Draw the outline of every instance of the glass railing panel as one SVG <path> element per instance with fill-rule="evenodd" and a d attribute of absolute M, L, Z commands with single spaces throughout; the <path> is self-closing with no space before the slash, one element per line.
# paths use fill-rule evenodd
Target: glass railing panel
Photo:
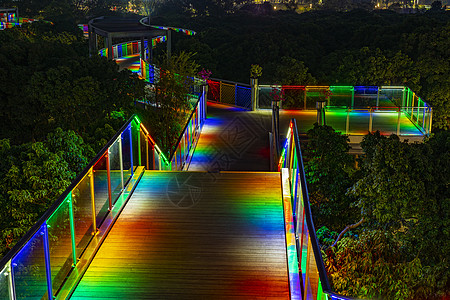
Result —
<path fill-rule="evenodd" d="M 302 229 L 300 233 L 299 234 L 299 250 L 297 251 L 300 251 L 299 255 L 301 260 L 300 265 L 300 266 L 303 276 L 305 275 L 307 263 L 307 251 L 308 245 L 309 233 L 307 229 L 307 227 L 305 215 L 303 215 L 302 218 L 302 223 L 301 225 Z"/>
<path fill-rule="evenodd" d="M 106 152 L 97 162 L 93 167 L 94 185 L 94 195 L 96 214 L 96 222 L 98 228 L 108 213 L 109 205 L 108 183 L 107 166 L 107 157 Z"/>
<path fill-rule="evenodd" d="M 271 105 L 273 97 L 271 95 L 272 91 L 272 87 L 268 86 L 260 86 L 259 89 L 259 108 L 268 109 L 266 108 L 271 108 Z"/>
<path fill-rule="evenodd" d="M 308 282 L 309 286 L 308 290 L 310 291 L 311 299 L 317 299 L 318 294 L 319 274 L 318 272 L 316 258 L 311 244 L 309 251 L 308 260 Z M 311 243 L 311 240 L 308 242 Z"/>
<path fill-rule="evenodd" d="M 156 148 L 151 152 L 153 152 L 153 156 L 155 161 L 155 170 L 164 170 L 161 166 L 161 160 L 160 162 L 161 158 L 160 155 L 157 153 Z M 149 146 L 150 147 L 151 147 L 150 143 Z"/>
<path fill-rule="evenodd" d="M 329 126 L 333 127 L 333 129 L 344 134 L 345 134 L 347 129 L 346 127 L 347 121 L 348 111 L 346 108 L 338 107 L 327 107 L 325 110 L 325 116 L 326 124 Z"/>
<path fill-rule="evenodd" d="M 11 274 L 10 273 L 9 267 L 7 264 L 0 272 L 0 299 L 4 300 L 8 299 L 12 299 L 12 297 L 10 295 L 10 287 L 9 282 L 10 284 L 10 278 Z"/>
<path fill-rule="evenodd" d="M 140 137 L 139 142 L 139 146 L 141 154 L 141 162 L 140 160 L 141 165 L 146 167 L 147 171 L 153 169 L 151 163 L 150 165 L 151 160 L 150 160 L 153 154 L 151 150 L 151 146 L 149 144 L 143 131 L 144 130 L 140 130 L 139 135 Z"/>
<path fill-rule="evenodd" d="M 53 296 L 54 296 L 72 268 L 73 262 L 72 241 L 70 225 L 70 197 L 68 199 L 62 202 L 55 212 L 47 219 L 49 243 L 50 263 L 52 279 Z"/>
<path fill-rule="evenodd" d="M 135 171 L 137 167 L 141 165 L 142 155 L 140 148 L 140 129 L 139 131 L 140 125 L 133 119 L 131 122 L 131 129 L 132 147 L 133 167 L 133 171 Z"/>
<path fill-rule="evenodd" d="M 304 109 L 305 107 L 305 90 L 300 88 L 288 88 L 283 87 L 284 94 L 283 99 L 282 107 L 288 109 Z"/>
<path fill-rule="evenodd" d="M 122 160 L 123 168 L 124 184 L 126 184 L 131 177 L 132 173 L 132 169 L 133 165 L 132 164 L 131 133 L 131 127 L 129 126 L 128 128 L 124 130 L 121 136 L 122 136 Z"/>
<path fill-rule="evenodd" d="M 111 184 L 112 204 L 114 204 L 119 196 L 121 191 L 123 187 L 122 182 L 122 166 L 121 168 L 122 162 L 121 158 L 120 135 L 119 138 L 113 143 L 109 149 L 110 169 Z"/>
<path fill-rule="evenodd" d="M 365 135 L 367 134 L 369 130 L 370 114 L 370 110 L 368 109 L 352 109 L 348 117 L 348 125 L 346 125 L 349 129 L 348 134 L 357 135 Z"/>
<path fill-rule="evenodd" d="M 373 109 L 372 114 L 372 132 L 379 131 L 384 135 L 397 134 L 398 108 L 380 108 L 378 109 Z"/>
<path fill-rule="evenodd" d="M 86 175 L 72 191 L 73 207 L 75 230 L 75 235 L 76 253 L 77 257 L 81 257 L 82 253 L 90 241 L 95 229 L 93 225 L 93 217 L 94 213 L 92 208 L 91 187 L 91 175 L 90 173 Z"/>
<path fill-rule="evenodd" d="M 48 298 L 47 291 L 47 285 L 45 261 L 44 246 L 44 238 L 47 225 L 44 223 L 39 229 L 15 256 L 12 260 L 13 273 L 15 286 L 15 294 L 17 299 L 25 299 L 23 298 L 35 299 Z"/>

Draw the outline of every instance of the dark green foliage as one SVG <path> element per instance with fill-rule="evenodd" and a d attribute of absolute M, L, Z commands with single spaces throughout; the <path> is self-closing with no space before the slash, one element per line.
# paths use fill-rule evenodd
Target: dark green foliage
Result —
<path fill-rule="evenodd" d="M 449 220 L 450 206 L 448 186 L 450 179 L 450 134 L 447 130 L 437 133 L 424 143 L 412 144 L 400 141 L 397 136 L 383 137 L 379 133 L 367 135 L 361 144 L 366 156 L 362 159 L 359 180 L 348 190 L 348 195 L 356 199 L 355 203 L 365 220 L 362 227 L 356 229 L 362 235 L 349 239 L 345 238 L 327 252 L 329 272 L 337 290 L 346 291 L 355 296 L 380 297 L 392 299 L 433 299 L 449 293 L 449 280 L 450 224 Z M 365 269 L 366 261 L 375 266 L 369 272 Z M 403 277 L 401 284 L 393 284 Z M 382 252 L 386 247 L 390 249 L 386 252 Z"/>
<path fill-rule="evenodd" d="M 435 280 L 438 269 L 423 266 L 420 259 L 416 257 L 411 260 L 406 260 L 403 255 L 402 243 L 380 230 L 363 231 L 358 237 L 345 237 L 338 243 L 338 247 L 328 248 L 324 261 L 331 279 L 332 289 L 340 294 L 365 299 L 440 299 L 444 294 L 442 286 L 438 287 Z"/>
<path fill-rule="evenodd" d="M 49 25 L 36 23 L 0 32 L 0 96 L 2 103 L 0 114 L 0 173 L 0 254 L 4 254 L 39 218 L 58 197 L 126 121 L 133 111 L 133 100 L 144 96 L 144 83 L 128 71 L 119 72 L 117 64 L 97 56 L 88 58 L 86 42 L 81 36 L 58 30 Z"/>
<path fill-rule="evenodd" d="M 354 164 L 354 160 L 352 156 L 348 154 L 349 146 L 347 137 L 335 131 L 329 126 L 321 126 L 316 123 L 313 129 L 308 131 L 308 139 L 304 151 L 304 155 L 307 159 L 305 166 L 305 170 L 310 198 L 311 207 L 314 218 L 314 222 L 320 226 L 327 226 L 336 230 L 342 230 L 347 225 L 353 223 L 359 219 L 358 210 L 350 205 L 353 200 L 346 195 L 347 189 L 353 185 Z"/>
<path fill-rule="evenodd" d="M 192 59 L 193 54 L 182 52 L 177 55 L 174 55 L 169 59 L 165 56 L 157 65 L 161 67 L 160 78 L 158 82 L 154 84 L 154 88 L 148 94 L 149 101 L 154 104 L 154 107 L 139 114 L 143 117 L 144 122 L 155 138 L 157 143 L 163 150 L 168 157 L 175 145 L 186 123 L 187 119 L 191 114 L 194 103 L 189 94 L 191 88 L 194 84 L 193 76 L 195 76 L 198 70 L 198 66 Z"/>
<path fill-rule="evenodd" d="M 143 98 L 143 82 L 128 71 L 119 72 L 116 64 L 99 57 L 88 58 L 86 53 L 76 51 L 81 47 L 87 48 L 86 42 L 79 37 L 66 32 L 54 33 L 47 31 L 42 32 L 33 25 L 23 29 L 12 29 L 0 33 L 0 63 L 2 67 L 0 71 L 0 96 L 2 100 L 2 109 L 0 113 L 0 137 L 9 138 L 15 143 L 26 142 L 43 139 L 46 133 L 58 127 L 73 130 L 86 137 L 94 132 L 99 125 L 103 128 L 104 124 L 98 124 L 99 120 L 104 123 L 109 117 L 110 112 L 124 108 L 128 111 L 135 98 Z"/>
<path fill-rule="evenodd" d="M 192 29 L 198 31 L 192 46 L 188 46 L 192 37 L 182 37 L 175 48 L 199 52 L 195 58 L 204 68 L 212 70 L 215 78 L 221 78 L 245 83 L 249 82 L 248 70 L 252 64 L 259 64 L 264 71 L 259 84 L 278 84 L 285 80 L 297 84 L 303 81 L 290 78 L 293 70 L 302 75 L 306 69 L 319 85 L 407 85 L 433 107 L 433 128 L 449 129 L 450 123 L 449 117 L 450 113 L 450 64 L 447 58 L 450 57 L 450 13 L 430 13 L 411 15 L 402 15 L 387 11 L 372 11 L 356 10 L 343 13 L 328 11 L 316 11 L 300 14 L 282 11 L 267 15 L 259 15 L 249 10 L 220 17 L 199 16 L 195 18 L 177 17 L 162 15 L 159 22 Z M 294 63 L 285 63 L 291 59 Z"/>
<path fill-rule="evenodd" d="M 0 253 L 3 254 L 15 244 L 39 218 L 52 203 L 60 196 L 75 177 L 88 163 L 92 159 L 93 153 L 90 147 L 84 143 L 82 138 L 72 131 L 64 131 L 59 128 L 55 132 L 49 133 L 46 140 L 42 142 L 28 143 L 15 146 L 10 144 L 8 139 L 0 140 L 0 226 L 1 230 L 0 243 Z"/>

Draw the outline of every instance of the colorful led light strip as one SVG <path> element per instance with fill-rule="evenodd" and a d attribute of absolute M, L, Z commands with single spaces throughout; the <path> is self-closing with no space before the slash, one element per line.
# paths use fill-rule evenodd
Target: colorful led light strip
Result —
<path fill-rule="evenodd" d="M 155 25 L 151 25 L 151 27 L 158 29 L 167 30 L 171 30 L 177 32 L 181 32 L 187 35 L 192 36 L 196 34 L 196 32 L 192 30 L 180 28 L 173 27 L 161 26 Z"/>

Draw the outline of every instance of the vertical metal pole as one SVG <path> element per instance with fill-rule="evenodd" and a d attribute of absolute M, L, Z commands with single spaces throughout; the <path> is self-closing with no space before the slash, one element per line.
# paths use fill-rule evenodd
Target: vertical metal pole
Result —
<path fill-rule="evenodd" d="M 48 298 L 49 300 L 53 300 L 53 293 L 52 286 L 51 271 L 50 256 L 49 243 L 47 223 L 45 222 L 42 227 L 43 231 L 41 233 L 43 236 L 44 255 L 46 272 L 47 286 Z"/>
<path fill-rule="evenodd" d="M 403 88 L 402 99 L 402 105 L 400 106 L 405 107 L 406 93 L 404 93 L 408 90 L 407 89 L 406 87 Z"/>
<path fill-rule="evenodd" d="M 305 86 L 304 93 L 304 110 L 308 109 L 307 108 L 307 89 Z"/>
<path fill-rule="evenodd" d="M 88 33 L 89 49 L 89 57 L 92 57 L 93 49 L 93 34 L 90 24 L 88 24 Z"/>
<path fill-rule="evenodd" d="M 372 132 L 373 124 L 373 109 L 371 106 L 369 109 L 370 113 L 369 124 L 369 130 L 370 134 Z"/>
<path fill-rule="evenodd" d="M 234 86 L 235 91 L 234 95 L 235 101 L 234 101 L 236 106 L 238 106 L 238 102 L 237 91 L 238 86 L 237 88 L 237 83 L 235 83 Z"/>
<path fill-rule="evenodd" d="M 397 126 L 397 131 L 396 133 L 399 137 L 400 133 L 400 128 L 401 124 L 400 126 L 401 121 L 400 123 L 401 119 L 401 110 L 399 107 L 398 111 L 398 115 Z"/>
<path fill-rule="evenodd" d="M 350 113 L 350 109 L 347 109 L 347 113 L 346 124 L 346 133 L 348 136 L 349 132 L 349 125 Z"/>
<path fill-rule="evenodd" d="M 379 103 L 380 89 L 381 88 L 377 87 L 377 95 L 376 106 L 378 110 L 379 108 Z"/>
<path fill-rule="evenodd" d="M 74 218 L 73 207 L 73 198 L 72 191 L 71 191 L 68 196 L 67 202 L 69 203 L 69 216 L 70 226 L 71 236 L 72 254 L 72 258 L 73 262 L 72 266 L 75 267 L 77 263 L 76 251 L 75 232 Z"/>
<path fill-rule="evenodd" d="M 429 121 L 429 125 L 428 134 L 430 134 L 432 129 L 432 115 L 433 111 L 432 107 L 429 107 L 429 115 L 430 113 Z"/>
<path fill-rule="evenodd" d="M 147 170 L 150 170 L 149 163 L 150 158 L 149 154 L 149 150 L 148 143 L 149 145 L 149 141 L 145 136 L 146 152 L 146 164 Z M 152 159 L 154 162 L 154 152 L 152 152 Z M 152 166 L 152 169 L 154 169 L 154 163 Z"/>
<path fill-rule="evenodd" d="M 142 132 L 140 124 L 138 125 L 139 127 L 138 138 L 137 142 L 138 146 L 138 162 L 139 166 L 142 166 L 141 148 L 141 134 Z"/>
<path fill-rule="evenodd" d="M 94 181 L 93 167 L 91 167 L 89 175 L 88 175 L 90 179 L 90 186 L 91 202 L 92 214 L 93 230 L 92 234 L 95 235 L 97 231 L 96 222 L 96 217 L 95 200 Z"/>
<path fill-rule="evenodd" d="M 171 30 L 169 30 L 171 29 L 167 30 L 167 57 L 169 61 L 171 57 L 171 49 L 172 45 L 171 36 Z"/>
<path fill-rule="evenodd" d="M 119 146 L 119 159 L 121 175 L 121 182 L 122 190 L 124 187 L 124 182 L 123 169 L 123 165 L 122 148 L 122 132 L 118 138 Z"/>
<path fill-rule="evenodd" d="M 352 96 L 351 100 L 352 108 L 354 107 L 354 100 L 355 90 L 353 87 L 352 89 L 351 93 L 352 91 L 351 98 Z"/>
<path fill-rule="evenodd" d="M 8 283 L 9 287 L 8 290 L 9 294 L 9 298 L 12 300 L 12 299 L 16 299 L 15 290 L 14 277 L 12 268 L 11 264 L 11 260 L 9 260 L 7 269 L 9 274 Z"/>
<path fill-rule="evenodd" d="M 107 40 L 108 50 L 108 54 L 107 58 L 112 60 L 114 57 L 113 52 L 112 48 L 113 50 L 112 43 L 112 36 L 109 34 L 108 33 Z"/>
<path fill-rule="evenodd" d="M 141 37 L 140 42 L 140 57 L 143 59 L 145 59 L 145 44 L 144 37 Z"/>
<path fill-rule="evenodd" d="M 111 185 L 111 181 L 110 162 L 110 149 L 109 147 L 106 154 L 106 158 L 107 176 L 108 194 L 109 209 L 111 212 L 112 208 L 112 200 Z"/>
<path fill-rule="evenodd" d="M 131 177 L 132 177 L 134 173 L 134 169 L 133 154 L 132 136 L 132 127 L 130 122 L 129 128 L 129 132 L 130 146 L 130 155 L 131 167 Z"/>

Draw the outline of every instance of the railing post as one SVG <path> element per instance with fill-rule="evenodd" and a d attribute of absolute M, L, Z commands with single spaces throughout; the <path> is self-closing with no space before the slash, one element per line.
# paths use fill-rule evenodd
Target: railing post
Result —
<path fill-rule="evenodd" d="M 429 125 L 428 134 L 430 134 L 432 129 L 432 115 L 433 111 L 432 107 L 429 107 L 429 115 L 430 113 L 429 120 Z"/>
<path fill-rule="evenodd" d="M 131 173 L 131 177 L 132 177 L 134 173 L 134 169 L 133 154 L 132 131 L 132 126 L 130 122 L 129 127 L 129 137 L 130 143 L 129 141 L 130 151 Z"/>
<path fill-rule="evenodd" d="M 349 133 L 349 127 L 350 113 L 350 109 L 347 109 L 347 113 L 346 124 L 346 135 L 350 134 Z"/>
<path fill-rule="evenodd" d="M 121 175 L 121 181 L 122 189 L 123 191 L 124 185 L 123 167 L 123 166 L 122 145 L 122 132 L 118 138 L 119 146 L 119 159 Z"/>
<path fill-rule="evenodd" d="M 371 106 L 369 109 L 370 114 L 369 123 L 369 131 L 370 133 L 374 130 L 372 130 L 373 126 L 373 109 Z"/>
<path fill-rule="evenodd" d="M 307 88 L 305 85 L 304 94 L 304 110 L 308 109 L 307 108 Z"/>
<path fill-rule="evenodd" d="M 252 111 L 255 111 L 260 108 L 259 107 L 258 99 L 259 93 L 258 78 L 251 78 L 251 97 L 252 107 Z"/>
<path fill-rule="evenodd" d="M 108 147 L 106 154 L 106 158 L 107 176 L 108 196 L 109 208 L 110 212 L 112 209 L 112 202 L 111 185 L 111 181 L 110 162 L 110 147 Z"/>
<path fill-rule="evenodd" d="M 381 88 L 377 87 L 377 98 L 376 103 L 377 111 L 379 108 L 379 103 L 380 89 Z"/>
<path fill-rule="evenodd" d="M 202 124 L 205 119 L 206 119 L 207 113 L 207 99 L 208 89 L 208 85 L 203 85 L 202 94 L 203 107 Z"/>
<path fill-rule="evenodd" d="M 47 222 L 44 222 L 43 226 L 41 227 L 44 231 L 40 233 L 43 235 L 44 256 L 46 273 L 47 285 L 48 300 L 53 300 L 53 294 L 52 285 L 51 272 L 50 253 L 49 246 L 48 227 Z"/>
<path fill-rule="evenodd" d="M 238 92 L 237 94 L 238 88 L 237 83 L 234 84 L 235 94 L 234 92 L 235 96 L 234 94 L 235 101 L 235 105 L 238 106 Z"/>
<path fill-rule="evenodd" d="M 75 267 L 77 263 L 75 235 L 74 215 L 73 210 L 73 198 L 72 191 L 68 194 L 68 199 L 66 200 L 69 204 L 69 220 L 71 235 L 72 255 L 72 261 L 73 259 L 72 267 Z"/>
<path fill-rule="evenodd" d="M 351 100 L 352 108 L 354 107 L 354 100 L 355 90 L 353 86 L 351 93 L 352 92 L 351 98 L 352 96 Z"/>
<path fill-rule="evenodd" d="M 137 126 L 139 126 L 137 142 L 138 148 L 138 162 L 139 166 L 142 166 L 141 148 L 141 132 L 142 132 L 140 124 Z"/>
<path fill-rule="evenodd" d="M 9 286 L 8 291 L 10 299 L 16 299 L 15 292 L 15 287 L 13 275 L 13 272 L 11 264 L 11 260 L 10 259 L 7 265 L 7 272 L 9 273 L 8 284 Z"/>
<path fill-rule="evenodd" d="M 400 133 L 401 119 L 401 108 L 398 108 L 398 114 L 397 127 L 397 131 L 396 133 L 399 137 Z"/>
<path fill-rule="evenodd" d="M 92 235 L 94 235 L 97 233 L 96 220 L 95 198 L 94 181 L 94 177 L 93 168 L 92 166 L 89 172 L 90 186 L 91 202 L 92 214 L 93 230 Z"/>

